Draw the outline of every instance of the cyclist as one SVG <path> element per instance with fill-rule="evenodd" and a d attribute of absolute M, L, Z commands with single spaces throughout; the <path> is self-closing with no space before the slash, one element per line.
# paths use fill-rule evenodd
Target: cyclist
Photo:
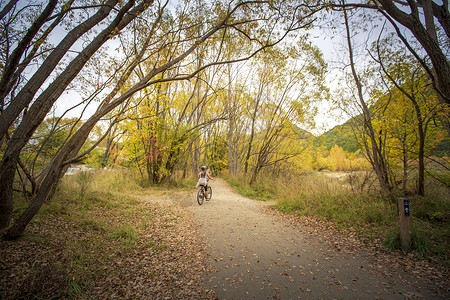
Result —
<path fill-rule="evenodd" d="M 205 188 L 205 197 L 208 198 L 208 184 L 207 179 L 209 179 L 213 180 L 213 178 L 208 174 L 206 166 L 201 166 L 200 170 L 201 170 L 198 176 L 199 179 L 197 184 L 196 187 L 197 188 L 201 185 L 203 185 Z"/>

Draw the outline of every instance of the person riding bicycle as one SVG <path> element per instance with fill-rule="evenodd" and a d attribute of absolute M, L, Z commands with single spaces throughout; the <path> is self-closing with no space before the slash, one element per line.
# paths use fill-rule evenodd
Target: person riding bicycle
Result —
<path fill-rule="evenodd" d="M 208 184 L 207 179 L 209 179 L 213 180 L 213 178 L 207 173 L 207 169 L 206 166 L 201 166 L 201 170 L 198 176 L 199 179 L 197 184 L 196 187 L 197 188 L 201 185 L 205 187 L 205 195 L 207 199 L 208 197 Z"/>

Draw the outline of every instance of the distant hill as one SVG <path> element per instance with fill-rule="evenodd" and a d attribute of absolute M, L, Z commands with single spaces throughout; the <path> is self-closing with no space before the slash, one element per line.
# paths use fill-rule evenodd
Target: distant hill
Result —
<path fill-rule="evenodd" d="M 352 126 L 353 118 L 341 125 L 337 125 L 332 129 L 315 138 L 314 142 L 314 146 L 318 147 L 321 146 L 326 146 L 329 150 L 335 145 L 342 147 L 345 151 L 350 152 L 356 152 L 360 147 L 355 137 L 354 129 Z"/>
<path fill-rule="evenodd" d="M 335 145 L 342 147 L 345 151 L 354 153 L 359 149 L 363 150 L 356 140 L 354 130 L 351 124 L 354 120 L 354 117 L 342 125 L 338 125 L 314 139 L 314 146 L 317 147 L 322 146 L 326 146 L 329 150 Z M 450 139 L 445 139 L 440 143 L 433 148 L 432 155 L 441 157 L 450 155 Z"/>

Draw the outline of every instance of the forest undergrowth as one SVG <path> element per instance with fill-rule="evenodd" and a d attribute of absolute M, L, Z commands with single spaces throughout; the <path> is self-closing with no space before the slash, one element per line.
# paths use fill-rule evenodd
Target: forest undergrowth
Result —
<path fill-rule="evenodd" d="M 199 287 L 203 279 L 202 274 L 209 268 L 204 265 L 206 252 L 195 226 L 188 219 L 184 210 L 167 201 L 168 187 L 142 187 L 142 180 L 135 174 L 125 170 L 116 170 L 108 171 L 100 170 L 93 172 L 85 172 L 65 177 L 59 185 L 55 197 L 43 206 L 41 210 L 29 225 L 23 236 L 15 241 L 0 241 L 0 264 L 2 268 L 2 275 L 0 279 L 0 299 L 128 299 L 159 298 L 166 297 L 178 299 L 187 298 L 210 298 Z M 16 205 L 16 215 L 28 205 L 23 201 Z"/>
<path fill-rule="evenodd" d="M 394 252 L 400 252 L 400 242 L 396 204 L 381 194 L 370 188 L 366 177 L 351 173 L 347 176 L 332 176 L 337 174 L 330 174 L 312 173 L 305 175 L 280 177 L 266 176 L 260 176 L 259 180 L 251 187 L 245 178 L 224 178 L 242 194 L 250 198 L 265 201 L 275 201 L 273 208 L 287 214 L 298 216 L 308 216 L 332 223 L 337 228 L 354 231 L 365 244 L 380 244 L 379 246 Z M 450 197 L 448 189 L 435 181 L 429 181 L 427 187 L 429 193 L 426 197 L 410 196 L 411 220 L 412 251 L 410 254 L 419 259 L 426 259 L 448 268 L 450 264 Z"/>

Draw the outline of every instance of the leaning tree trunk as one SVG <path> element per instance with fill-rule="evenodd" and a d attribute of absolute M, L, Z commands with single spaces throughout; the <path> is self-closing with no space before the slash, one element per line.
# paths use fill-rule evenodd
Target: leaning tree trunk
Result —
<path fill-rule="evenodd" d="M 137 14 L 126 14 L 134 4 L 134 0 L 132 0 L 122 8 L 116 17 L 107 28 L 102 31 L 69 65 L 63 73 L 38 97 L 22 120 L 20 124 L 9 141 L 7 148 L 0 164 L 0 197 L 0 208 L 2 208 L 0 224 L 2 225 L 1 229 L 8 225 L 12 216 L 10 208 L 13 204 L 12 185 L 10 186 L 15 175 L 15 170 L 20 154 L 21 149 L 25 146 L 38 126 L 39 126 L 55 102 L 93 54 L 111 37 L 111 33 L 115 30 L 121 30 L 135 18 Z M 142 5 L 138 7 L 143 10 L 145 6 Z"/>
<path fill-rule="evenodd" d="M 14 239 L 21 235 L 29 223 L 39 210 L 45 201 L 53 196 L 57 185 L 67 169 L 65 162 L 66 161 L 76 156 L 89 135 L 90 132 L 100 118 L 100 117 L 96 118 L 92 118 L 82 126 L 62 149 L 52 161 L 40 186 L 33 198 L 32 198 L 31 203 L 28 207 L 8 230 L 4 237 L 7 239 Z"/>
<path fill-rule="evenodd" d="M 12 123 L 14 122 L 23 110 L 25 108 L 30 104 L 34 96 L 44 83 L 70 48 L 78 39 L 82 35 L 99 23 L 109 15 L 113 7 L 117 4 L 118 0 L 109 0 L 108 3 L 101 7 L 97 13 L 69 32 L 59 44 L 50 54 L 32 77 L 12 101 L 12 102 L 0 116 L 0 137 L 3 137 L 7 132 Z M 80 65 L 71 64 L 66 70 L 76 75 L 84 64 Z M 68 75 L 62 75 L 58 77 L 60 82 L 59 85 L 63 85 L 61 77 L 68 77 Z M 89 59 L 93 53 L 89 55 L 83 50 L 86 59 Z M 108 39 L 110 34 L 114 28 L 113 28 L 105 35 Z M 69 82 L 62 88 L 64 88 L 71 82 Z M 98 37 L 95 42 L 98 43 Z M 79 60 L 81 55 L 78 55 Z"/>
<path fill-rule="evenodd" d="M 8 13 L 14 6 L 19 0 L 9 0 L 11 1 L 7 4 L 6 5 L 0 13 L 0 20 L 3 19 L 4 16 L 8 14 Z"/>
<path fill-rule="evenodd" d="M 13 78 L 17 78 L 19 76 L 13 76 L 18 67 L 21 58 L 27 49 L 29 45 L 40 29 L 45 23 L 55 8 L 57 4 L 58 0 L 50 0 L 47 6 L 33 23 L 30 27 L 27 32 L 9 57 L 5 64 L 5 67 L 2 73 L 2 77 L 0 80 L 0 100 L 2 108 L 4 104 L 4 99 L 7 94 L 14 84 Z M 22 64 L 21 69 L 23 70 L 24 66 Z"/>

